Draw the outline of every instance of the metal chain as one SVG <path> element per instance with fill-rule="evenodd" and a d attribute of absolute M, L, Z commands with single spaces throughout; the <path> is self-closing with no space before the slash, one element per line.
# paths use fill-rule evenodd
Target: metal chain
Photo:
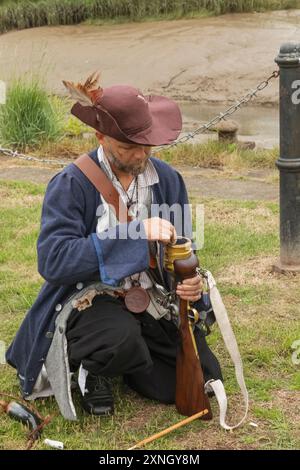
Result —
<path fill-rule="evenodd" d="M 35 157 L 26 155 L 10 149 L 7 149 L 0 147 L 0 153 L 2 153 L 5 155 L 23 160 L 39 162 L 40 163 L 44 163 L 58 165 L 65 166 L 72 162 L 72 159 L 68 162 L 54 159 L 42 159 Z"/>
<path fill-rule="evenodd" d="M 256 88 L 249 92 L 234 104 L 232 105 L 223 112 L 216 116 L 207 123 L 203 125 L 179 139 L 171 144 L 164 146 L 156 147 L 157 151 L 170 148 L 186 142 L 193 138 L 200 133 L 204 133 L 213 126 L 214 126 L 227 117 L 231 115 L 244 105 L 248 103 L 255 95 L 256 97 L 257 92 L 261 91 L 269 85 L 270 80 L 279 76 L 280 72 L 279 70 L 276 70 L 265 80 L 259 83 Z"/>
<path fill-rule="evenodd" d="M 234 113 L 240 108 L 246 104 L 255 97 L 257 93 L 265 89 L 269 84 L 270 80 L 279 76 L 280 72 L 276 69 L 269 77 L 258 84 L 253 90 L 249 92 L 234 104 L 216 116 L 207 123 L 190 132 L 167 146 L 159 146 L 155 148 L 155 151 L 165 150 L 189 141 L 199 134 L 204 133 L 211 128 Z M 42 159 L 35 157 L 25 155 L 9 149 L 1 148 L 0 146 L 0 153 L 9 156 L 24 160 L 33 161 L 41 163 L 51 164 L 65 166 L 71 162 L 53 159 Z"/>

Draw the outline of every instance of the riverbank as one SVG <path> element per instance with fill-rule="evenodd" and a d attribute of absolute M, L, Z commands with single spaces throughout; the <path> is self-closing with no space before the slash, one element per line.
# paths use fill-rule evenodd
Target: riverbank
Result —
<path fill-rule="evenodd" d="M 146 93 L 164 94 L 178 101 L 188 101 L 201 104 L 207 103 L 220 105 L 233 102 L 252 89 L 261 81 L 268 77 L 277 66 L 274 62 L 282 43 L 299 39 L 300 10 L 248 14 L 234 14 L 223 16 L 198 19 L 104 26 L 86 25 L 43 27 L 11 32 L 0 36 L 0 61 L 1 79 L 8 83 L 14 75 L 22 76 L 35 70 L 42 70 L 48 90 L 58 94 L 66 94 L 61 80 L 81 81 L 95 70 L 101 69 L 101 82 L 103 86 L 124 83 L 135 85 Z M 258 94 L 253 104 L 273 106 L 278 103 L 278 80 L 274 80 L 263 92 Z"/>
<path fill-rule="evenodd" d="M 188 2 L 179 0 L 166 0 L 162 3 L 158 0 L 139 0 L 139 2 L 129 2 L 125 0 L 53 0 L 47 3 L 42 0 L 0 0 L 0 34 L 11 30 L 53 25 L 78 24 L 82 22 L 94 22 L 98 24 L 128 22 L 136 21 L 169 20 L 188 17 L 199 17 L 238 12 L 253 12 L 271 10 L 298 8 L 300 4 L 300 0 L 238 0 L 234 2 L 230 0 L 215 0 L 211 2 L 204 0 L 189 0 Z"/>

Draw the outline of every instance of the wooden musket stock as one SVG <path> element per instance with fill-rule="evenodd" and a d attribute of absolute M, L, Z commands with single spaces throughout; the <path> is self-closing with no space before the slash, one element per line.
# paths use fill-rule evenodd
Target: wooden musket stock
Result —
<path fill-rule="evenodd" d="M 176 367 L 176 407 L 179 413 L 185 416 L 191 416 L 202 410 L 206 409 L 209 411 L 200 419 L 207 420 L 212 419 L 212 413 L 208 397 L 204 390 L 204 379 L 200 361 L 191 323 L 188 316 L 189 306 L 189 302 L 179 298 L 179 308 L 180 322 L 179 326 L 180 342 L 177 354 Z M 181 282 L 185 279 L 196 276 L 196 268 L 199 265 L 197 257 L 191 249 L 188 251 L 181 250 L 180 257 L 173 256 L 173 268 L 175 276 L 175 282 Z M 170 262 L 170 252 L 167 256 Z"/>

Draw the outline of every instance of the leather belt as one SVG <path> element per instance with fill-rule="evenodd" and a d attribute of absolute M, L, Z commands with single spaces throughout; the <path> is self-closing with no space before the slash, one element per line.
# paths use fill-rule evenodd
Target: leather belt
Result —
<path fill-rule="evenodd" d="M 125 298 L 126 292 L 117 291 L 113 291 L 113 292 L 116 296 L 121 298 Z"/>

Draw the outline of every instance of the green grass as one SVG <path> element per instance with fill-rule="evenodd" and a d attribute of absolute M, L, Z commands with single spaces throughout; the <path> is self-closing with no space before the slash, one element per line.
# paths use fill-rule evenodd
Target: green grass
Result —
<path fill-rule="evenodd" d="M 63 105 L 63 101 L 54 96 L 50 97 L 47 93 L 40 78 L 37 75 L 25 78 L 19 78 L 12 80 L 7 92 L 6 103 L 1 106 L 0 111 L 0 140 L 2 145 L 6 145 L 26 151 L 27 148 L 35 148 L 46 142 L 57 141 L 62 137 L 65 112 Z"/>
<path fill-rule="evenodd" d="M 206 199 L 200 202 L 205 203 L 205 244 L 199 255 L 201 263 L 210 269 L 217 279 L 237 337 L 244 363 L 245 375 L 250 397 L 250 411 L 248 423 L 231 433 L 226 433 L 219 428 L 215 400 L 211 400 L 214 416 L 211 422 L 196 422 L 148 445 L 146 449 L 200 449 L 204 448 L 253 449 L 287 449 L 300 448 L 299 411 L 300 369 L 291 362 L 292 343 L 300 337 L 299 317 L 300 313 L 300 298 L 299 277 L 270 274 L 268 268 L 278 255 L 278 206 L 274 203 L 258 201 L 227 201 Z M 0 239 L 0 339 L 8 345 L 18 328 L 26 311 L 32 304 L 43 282 L 36 269 L 36 252 L 35 245 L 39 230 L 41 207 L 45 186 L 28 183 L 0 181 L 0 218 L 1 222 Z M 120 378 L 115 378 L 114 389 L 116 401 L 116 411 L 113 417 L 99 419 L 84 415 L 79 408 L 78 395 L 74 395 L 79 417 L 78 422 L 68 422 L 61 417 L 54 399 L 36 400 L 35 404 L 42 415 L 53 414 L 53 419 L 44 432 L 44 437 L 63 441 L 66 449 L 126 449 L 138 441 L 182 419 L 172 405 L 166 406 L 140 397 L 123 385 Z M 229 397 L 229 404 L 234 422 L 243 410 L 235 381 L 233 367 L 225 350 L 218 329 L 215 325 L 208 341 L 220 360 Z M 4 413 L 0 417 L 0 449 L 24 449 L 25 430 L 20 423 L 12 421 Z M 0 365 L 0 390 L 18 395 L 18 385 L 14 370 L 7 365 Z M 35 445 L 38 450 L 46 446 L 40 441 Z M 258 424 L 257 428 L 248 425 L 249 420 Z"/>
<path fill-rule="evenodd" d="M 234 143 L 230 144 L 212 140 L 205 143 L 199 144 L 181 144 L 175 147 L 171 147 L 168 149 L 162 149 L 158 154 L 162 159 L 173 165 L 178 165 L 183 164 L 193 166 L 197 166 L 213 168 L 223 168 L 225 167 L 233 169 L 250 168 L 274 168 L 275 162 L 278 158 L 279 153 L 278 148 L 268 149 L 257 148 L 253 150 L 245 149 Z"/>
<path fill-rule="evenodd" d="M 5 0 L 0 3 L 0 33 L 16 29 L 20 29 L 46 25 L 75 24 L 85 21 L 117 22 L 132 21 L 143 21 L 149 19 L 176 19 L 184 17 L 206 16 L 210 14 L 216 15 L 235 12 L 247 12 L 294 8 L 299 7 L 299 0 L 193 0 L 186 1 L 178 0 L 166 0 L 162 2 L 158 0 L 112 0 L 30 0 Z"/>
<path fill-rule="evenodd" d="M 157 152 L 153 149 L 153 155 L 167 162 L 174 166 L 186 165 L 196 167 L 232 170 L 242 170 L 259 169 L 274 170 L 276 161 L 279 155 L 279 148 L 267 149 L 246 150 L 240 148 L 234 144 L 234 146 L 214 141 L 210 141 L 202 144 L 182 144 L 179 146 Z M 72 159 L 81 154 L 89 151 L 98 145 L 97 140 L 91 128 L 78 124 L 78 120 L 74 119 L 67 119 L 63 127 L 64 137 L 55 142 L 44 142 L 39 146 L 35 148 L 28 148 L 28 153 L 33 154 L 37 157 L 43 158 L 60 159 L 65 156 Z M 87 134 L 88 138 L 83 138 L 83 133 Z M 277 174 L 273 177 L 277 178 Z M 244 178 L 240 176 L 239 179 Z"/>

